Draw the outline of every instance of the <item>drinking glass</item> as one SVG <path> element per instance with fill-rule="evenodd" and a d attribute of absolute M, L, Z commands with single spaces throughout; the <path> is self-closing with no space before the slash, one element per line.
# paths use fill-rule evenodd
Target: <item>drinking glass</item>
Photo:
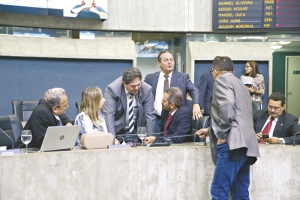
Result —
<path fill-rule="evenodd" d="M 142 148 L 143 146 L 144 141 L 142 141 L 146 138 L 144 137 L 147 137 L 147 132 L 146 127 L 138 127 L 137 134 L 137 136 L 141 139 L 142 143 Z"/>
<path fill-rule="evenodd" d="M 32 135 L 31 130 L 23 130 L 21 136 L 21 140 L 26 146 L 26 152 L 27 154 L 28 143 L 30 143 L 32 139 Z"/>

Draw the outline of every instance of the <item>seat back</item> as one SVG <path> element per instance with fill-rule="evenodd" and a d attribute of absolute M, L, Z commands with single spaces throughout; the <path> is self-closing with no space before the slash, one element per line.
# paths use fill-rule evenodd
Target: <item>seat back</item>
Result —
<path fill-rule="evenodd" d="M 77 110 L 77 114 L 79 114 L 80 110 L 80 106 L 81 102 L 80 101 L 76 101 L 78 102 L 75 102 L 75 105 Z"/>
<path fill-rule="evenodd" d="M 21 135 L 22 131 L 23 130 L 22 125 L 19 119 L 16 115 L 9 115 L 7 116 L 0 116 L 0 127 L 8 136 L 10 136 L 8 137 L 3 133 L 0 130 L 0 146 L 7 146 L 8 150 L 12 148 L 12 143 L 13 141 L 14 144 Z M 11 141 L 9 138 L 10 137 L 11 139 L 13 140 Z"/>
<path fill-rule="evenodd" d="M 193 134 L 197 133 L 195 132 L 202 128 L 208 128 L 210 125 L 210 116 L 203 116 L 197 120 L 192 120 L 192 130 Z M 204 145 L 206 145 L 206 139 L 204 138 L 200 138 L 199 136 L 195 136 L 194 138 L 194 142 L 204 142 Z"/>
<path fill-rule="evenodd" d="M 37 106 L 39 101 L 37 100 L 27 100 L 21 101 L 17 100 L 13 100 L 12 103 L 13 114 L 18 116 L 21 122 L 22 121 L 28 121 L 28 120 L 30 117 L 34 108 Z"/>
<path fill-rule="evenodd" d="M 253 113 L 258 110 L 261 110 L 261 102 L 259 101 L 252 101 L 252 109 Z"/>

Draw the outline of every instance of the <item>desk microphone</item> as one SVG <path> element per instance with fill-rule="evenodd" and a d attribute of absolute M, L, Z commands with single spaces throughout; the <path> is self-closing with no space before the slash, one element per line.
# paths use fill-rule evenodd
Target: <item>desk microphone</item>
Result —
<path fill-rule="evenodd" d="M 298 133 L 297 131 L 294 135 L 293 144 L 293 146 L 297 145 L 295 143 L 296 134 L 297 136 L 300 132 L 299 130 Z"/>
<path fill-rule="evenodd" d="M 11 140 L 12 144 L 12 150 L 14 150 L 14 143 L 11 137 L 5 132 L 4 132 L 2 128 L 0 128 L 0 131 L 3 133 Z"/>

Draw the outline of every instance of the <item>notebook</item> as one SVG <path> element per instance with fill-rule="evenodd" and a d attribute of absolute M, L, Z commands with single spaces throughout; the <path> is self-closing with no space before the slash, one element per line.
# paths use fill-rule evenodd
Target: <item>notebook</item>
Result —
<path fill-rule="evenodd" d="M 71 150 L 75 145 L 75 143 L 81 129 L 81 125 L 74 125 L 72 126 L 54 126 L 48 127 L 41 147 L 40 149 L 28 149 L 28 152 L 44 152 L 48 151 L 67 150 Z"/>

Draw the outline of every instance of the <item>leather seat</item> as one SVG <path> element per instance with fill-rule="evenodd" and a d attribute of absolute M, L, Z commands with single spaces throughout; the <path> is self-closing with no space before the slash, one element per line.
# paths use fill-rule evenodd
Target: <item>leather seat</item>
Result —
<path fill-rule="evenodd" d="M 0 116 L 0 128 L 5 132 L 4 134 L 1 130 L 0 133 L 0 146 L 7 146 L 7 149 L 12 149 L 12 146 L 21 135 L 23 129 L 22 125 L 18 116 L 14 115 L 9 115 L 7 116 Z M 11 137 L 12 141 L 10 139 Z M 8 136 L 5 135 L 7 134 Z"/>
<path fill-rule="evenodd" d="M 210 116 L 203 116 L 201 117 L 197 120 L 192 120 L 192 130 L 193 134 L 197 133 L 195 132 L 202 128 L 208 128 L 210 125 Z M 206 145 L 206 138 L 200 138 L 199 136 L 195 136 L 194 138 L 194 142 L 204 142 L 204 145 Z"/>
<path fill-rule="evenodd" d="M 253 113 L 258 110 L 261 110 L 261 102 L 259 101 L 252 101 L 252 107 Z"/>
<path fill-rule="evenodd" d="M 77 110 L 78 115 L 80 111 L 80 106 L 81 102 L 80 101 L 78 101 L 76 102 L 75 103 L 76 108 Z"/>
<path fill-rule="evenodd" d="M 34 108 L 37 106 L 39 101 L 37 100 L 26 100 L 22 101 L 18 100 L 13 100 L 12 103 L 13 114 L 18 116 L 20 120 L 24 126 L 30 117 Z"/>

